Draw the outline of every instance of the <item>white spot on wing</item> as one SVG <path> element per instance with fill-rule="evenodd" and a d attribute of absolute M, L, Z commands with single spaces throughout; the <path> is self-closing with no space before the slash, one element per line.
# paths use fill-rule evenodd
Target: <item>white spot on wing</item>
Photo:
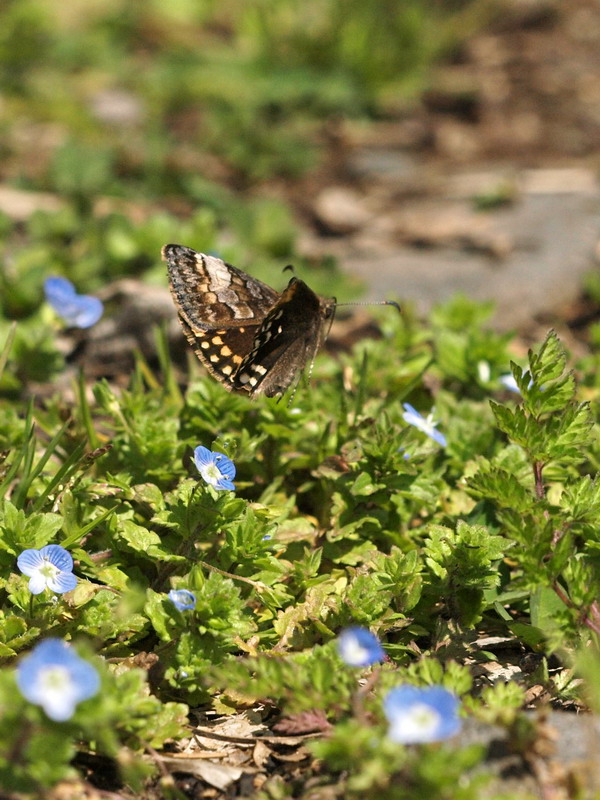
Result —
<path fill-rule="evenodd" d="M 204 255 L 203 258 L 205 270 L 210 279 L 210 287 L 212 291 L 217 292 L 228 288 L 231 284 L 231 274 L 225 263 L 222 260 L 212 256 Z"/>

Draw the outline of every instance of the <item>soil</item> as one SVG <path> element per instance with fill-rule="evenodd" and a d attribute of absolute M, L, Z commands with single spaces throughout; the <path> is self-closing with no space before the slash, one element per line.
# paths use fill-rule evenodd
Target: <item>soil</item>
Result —
<path fill-rule="evenodd" d="M 472 38 L 452 62 L 439 68 L 431 90 L 411 112 L 361 128 L 345 123 L 332 132 L 330 158 L 302 184 L 285 188 L 305 223 L 301 251 L 317 260 L 325 254 L 335 254 L 344 268 L 365 280 L 368 298 L 414 302 L 421 313 L 458 292 L 497 303 L 496 326 L 532 331 L 565 322 L 576 328 L 597 315 L 596 305 L 582 298 L 583 277 L 597 266 L 600 232 L 600 188 L 597 177 L 600 157 L 600 4 L 595 0 L 570 0 L 569 4 L 544 0 L 505 2 L 503 13 L 485 33 Z"/>

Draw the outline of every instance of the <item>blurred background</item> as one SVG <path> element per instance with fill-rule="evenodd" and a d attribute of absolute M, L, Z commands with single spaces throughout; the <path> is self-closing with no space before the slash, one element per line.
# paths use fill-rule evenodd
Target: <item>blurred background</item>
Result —
<path fill-rule="evenodd" d="M 286 283 L 280 269 L 291 261 L 317 292 L 338 297 L 392 298 L 422 314 L 459 291 L 471 298 L 495 301 L 497 327 L 518 327 L 560 319 L 600 341 L 594 326 L 600 286 L 594 267 L 600 226 L 597 176 L 600 145 L 600 2 L 593 0 L 375 0 L 125 0 L 5 0 L 0 9 L 0 246 L 0 335 L 14 318 L 21 321 L 16 349 L 29 379 L 47 379 L 60 356 L 50 349 L 42 302 L 43 279 L 52 274 L 67 275 L 80 290 L 100 295 L 112 309 L 95 334 L 97 373 L 103 373 L 117 350 L 146 345 L 151 322 L 174 319 L 159 249 L 172 241 L 217 254 L 279 288 Z"/>

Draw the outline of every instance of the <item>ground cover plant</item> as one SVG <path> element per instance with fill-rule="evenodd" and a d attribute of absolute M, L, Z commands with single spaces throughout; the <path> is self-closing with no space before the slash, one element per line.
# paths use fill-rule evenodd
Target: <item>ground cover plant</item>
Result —
<path fill-rule="evenodd" d="M 394 314 L 381 318 L 382 340 L 364 340 L 348 356 L 319 358 L 310 387 L 302 384 L 290 403 L 230 395 L 208 376 L 197 373 L 182 391 L 165 352 L 157 373 L 141 361 L 124 389 L 100 380 L 89 397 L 81 378 L 73 377 L 72 403 L 55 394 L 27 408 L 5 392 L 2 404 L 1 552 L 3 605 L 0 626 L 1 783 L 6 792 L 40 793 L 86 766 L 89 778 L 138 795 L 146 790 L 178 794 L 167 775 L 189 771 L 189 765 L 161 755 L 193 737 L 198 713 L 236 718 L 250 710 L 282 735 L 308 736 L 304 777 L 263 767 L 252 789 L 258 797 L 303 796 L 302 784 L 334 787 L 339 796 L 403 796 L 477 797 L 486 774 L 473 769 L 486 755 L 482 744 L 418 744 L 449 737 L 469 718 L 502 725 L 525 755 L 537 736 L 535 725 L 523 714 L 529 686 L 543 686 L 548 699 L 565 706 L 594 704 L 593 682 L 597 676 L 598 488 L 594 475 L 598 449 L 592 410 L 581 394 L 559 338 L 551 332 L 508 377 L 510 337 L 490 333 L 482 323 L 486 310 L 462 299 L 436 311 L 430 327 Z M 516 681 L 474 682 L 473 667 L 496 659 L 492 651 L 478 642 L 494 636 L 510 639 L 535 659 L 535 670 Z M 18 356 L 10 334 L 4 344 L 2 368 L 16 380 Z"/>

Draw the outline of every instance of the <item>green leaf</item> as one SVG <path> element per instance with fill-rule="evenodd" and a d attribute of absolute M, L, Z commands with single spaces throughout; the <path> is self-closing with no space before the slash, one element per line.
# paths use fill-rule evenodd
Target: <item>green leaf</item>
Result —
<path fill-rule="evenodd" d="M 522 512 L 530 510 L 535 500 L 532 490 L 522 485 L 515 475 L 510 472 L 495 465 L 484 459 L 478 459 L 478 472 L 466 481 L 469 493 L 476 497 L 492 500 L 501 507 L 510 508 Z"/>
<path fill-rule="evenodd" d="M 535 384 L 539 387 L 550 381 L 553 381 L 561 377 L 566 366 L 566 354 L 562 345 L 556 333 L 552 329 L 548 334 L 538 353 L 529 352 L 529 361 L 531 376 Z"/>
<path fill-rule="evenodd" d="M 29 548 L 39 549 L 47 544 L 52 543 L 56 534 L 62 527 L 63 521 L 60 515 L 49 513 L 35 513 L 28 516 L 23 510 L 17 508 L 9 501 L 5 501 L 0 511 L 0 541 L 6 550 L 13 555 L 17 555 L 23 550 Z"/>
<path fill-rule="evenodd" d="M 588 474 L 566 485 L 560 497 L 560 507 L 567 513 L 567 518 L 573 522 L 596 524 L 600 524 L 600 481 L 596 478 L 592 479 Z"/>

